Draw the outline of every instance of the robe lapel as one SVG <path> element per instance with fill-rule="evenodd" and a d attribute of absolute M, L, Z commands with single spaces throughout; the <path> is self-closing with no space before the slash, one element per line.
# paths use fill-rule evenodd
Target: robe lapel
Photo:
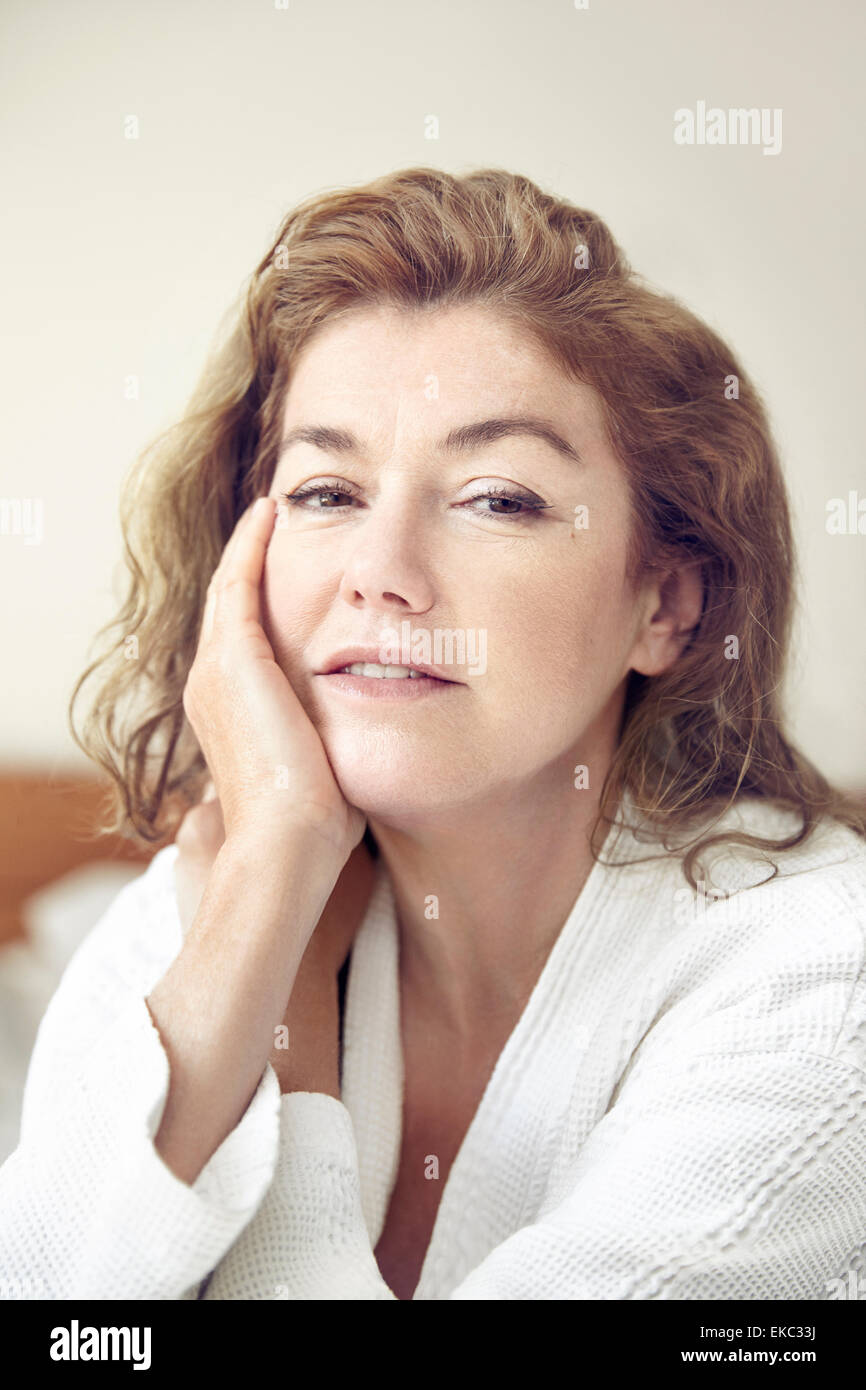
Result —
<path fill-rule="evenodd" d="M 351 1115 L 358 1152 L 362 1209 L 373 1249 L 381 1235 L 398 1168 L 402 1133 L 403 1065 L 399 1010 L 399 944 L 393 895 L 385 866 L 379 859 L 376 879 L 367 910 L 353 942 L 348 978 L 344 1027 L 341 1100 Z"/>

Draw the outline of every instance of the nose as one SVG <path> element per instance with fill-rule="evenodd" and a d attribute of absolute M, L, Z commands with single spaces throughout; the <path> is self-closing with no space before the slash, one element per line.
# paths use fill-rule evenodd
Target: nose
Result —
<path fill-rule="evenodd" d="M 424 613 L 434 605 L 434 590 L 426 556 L 427 548 L 418 541 L 422 524 L 418 510 L 410 505 L 408 499 L 386 502 L 382 497 L 371 504 L 363 521 L 353 532 L 339 588 L 340 596 L 351 606 L 359 608 L 367 606 L 377 610 L 398 609 L 403 612 Z"/>

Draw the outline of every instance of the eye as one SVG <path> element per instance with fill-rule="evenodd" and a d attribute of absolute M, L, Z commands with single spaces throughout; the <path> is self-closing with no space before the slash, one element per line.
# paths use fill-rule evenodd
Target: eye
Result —
<path fill-rule="evenodd" d="M 481 515 L 520 519 L 537 514 L 551 506 L 533 494 L 511 491 L 504 487 L 492 487 L 459 504 L 463 508 L 473 507 L 479 503 L 501 504 L 502 509 L 482 509 Z M 351 503 L 358 499 L 343 483 L 331 485 L 313 482 L 304 485 L 291 494 L 284 492 L 280 494 L 281 500 L 289 506 L 310 510 L 335 511 L 348 509 L 349 503 L 333 500 L 347 497 Z M 313 498 L 318 499 L 318 505 L 310 504 Z"/>
<path fill-rule="evenodd" d="M 488 501 L 508 504 L 508 510 L 482 510 L 482 515 L 521 519 L 539 513 L 553 504 L 545 503 L 535 495 L 510 491 L 506 488 L 493 487 L 459 505 L 472 507 L 475 503 Z"/>
<path fill-rule="evenodd" d="M 315 497 L 333 498 L 346 497 L 354 498 L 354 494 L 348 492 L 344 485 L 335 486 L 329 486 L 325 484 L 315 483 L 304 485 L 291 494 L 284 492 L 280 494 L 281 500 L 289 506 L 304 507 L 307 499 Z M 345 503 L 338 503 L 316 506 L 308 506 L 307 510 L 345 510 Z"/>

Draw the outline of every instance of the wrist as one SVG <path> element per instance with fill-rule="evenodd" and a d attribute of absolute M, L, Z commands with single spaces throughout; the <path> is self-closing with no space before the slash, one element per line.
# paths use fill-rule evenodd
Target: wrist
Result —
<path fill-rule="evenodd" d="M 195 916 L 186 934 L 178 968 L 181 974 L 191 969 L 201 970 L 201 960 L 209 961 L 216 950 L 223 961 L 232 961 L 235 974 L 232 992 L 236 992 L 240 980 L 253 981 L 256 975 L 279 1002 L 276 1019 L 282 1016 L 310 940 L 342 871 L 338 855 L 317 837 L 277 835 L 272 830 L 255 833 L 250 829 L 246 833 L 227 838 L 216 854 Z"/>
<path fill-rule="evenodd" d="M 261 822 L 250 822 L 229 832 L 221 848 L 229 855 L 240 860 L 252 855 L 255 862 L 262 862 L 263 856 L 274 863 L 302 861 L 324 869 L 332 868 L 337 877 L 352 850 L 341 828 L 331 822 L 291 821 L 269 820 Z"/>

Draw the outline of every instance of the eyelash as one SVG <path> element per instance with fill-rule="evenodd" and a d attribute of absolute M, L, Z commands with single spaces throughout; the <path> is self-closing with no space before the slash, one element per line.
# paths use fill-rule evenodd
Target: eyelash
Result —
<path fill-rule="evenodd" d="M 466 506 L 470 503 L 488 499 L 504 499 L 522 504 L 525 510 L 520 512 L 497 512 L 487 511 L 486 515 L 511 519 L 524 519 L 529 515 L 539 513 L 552 505 L 541 502 L 529 496 L 511 492 L 504 488 L 493 488 L 470 499 L 459 505 Z M 284 492 L 280 494 L 281 500 L 291 506 L 301 506 L 307 498 L 324 494 L 332 494 L 354 496 L 342 487 L 331 487 L 315 485 L 299 489 L 291 494 Z M 344 510 L 344 505 L 332 507 L 321 507 L 317 510 L 338 512 Z"/>

